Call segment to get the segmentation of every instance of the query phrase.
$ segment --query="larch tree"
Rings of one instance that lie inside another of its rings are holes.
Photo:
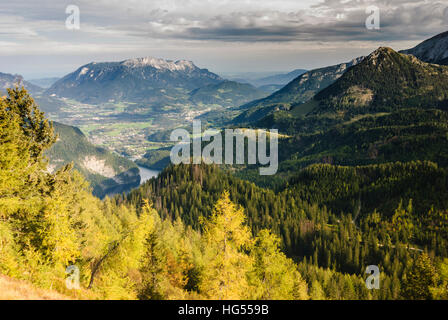
[[[254,260],[251,282],[254,286],[254,291],[257,293],[255,299],[272,300],[301,300],[308,299],[307,288],[306,282],[302,278],[294,262],[288,258],[280,250],[281,239],[267,230],[262,230],[257,236],[251,254]]]
[[[204,232],[204,237],[206,245],[206,262],[202,276],[202,280],[199,286],[201,293],[212,299],[225,300],[231,300],[248,298],[250,293],[247,275],[251,265],[251,259],[246,252],[249,248],[253,240],[249,229],[245,224],[245,216],[242,208],[238,208],[235,204],[230,201],[228,192],[224,192],[215,205],[211,218],[205,223]]]

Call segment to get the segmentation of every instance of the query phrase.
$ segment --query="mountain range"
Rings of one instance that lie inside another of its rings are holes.
[[[285,86],[285,87],[266,98],[250,102],[240,107],[243,112],[234,121],[238,123],[241,123],[259,120],[271,112],[278,110],[286,110],[290,109],[292,105],[303,103],[310,99],[320,90],[328,86],[340,77],[352,66],[362,61],[363,57],[359,57],[349,62],[328,67],[320,68],[306,72],[296,78]]]
[[[234,121],[238,123],[256,122],[276,111],[283,110],[288,110],[297,106],[310,100],[322,90],[331,85],[352,67],[363,61],[365,57],[354,58],[351,62],[313,70],[307,72],[293,80],[282,89],[263,99],[256,101],[250,102],[240,107],[241,113]],[[401,53],[413,56],[424,62],[442,65],[447,64],[448,52],[448,32],[444,32],[423,42],[411,49],[399,51]]]
[[[265,92],[250,85],[226,80],[206,69],[200,69],[193,62],[184,60],[174,61],[147,57],[115,62],[91,63],[81,67],[52,84],[45,94],[49,96],[54,96],[72,99],[80,102],[92,104],[129,102],[127,103],[142,103],[162,107],[173,104],[214,105],[225,107],[240,105],[252,100],[267,96],[270,92]]]
[[[80,67],[74,72],[67,75],[52,85],[46,92],[49,96],[53,94],[58,96],[77,100],[77,101],[95,104],[114,101],[142,102],[153,103],[172,103],[174,98],[182,98],[194,89],[223,81],[219,76],[204,69],[200,69],[190,61],[183,60],[175,61],[147,57],[114,62],[91,63]]]
[[[279,152],[280,166],[278,179],[283,179],[310,165],[321,163],[350,166],[379,164],[398,161],[431,161],[444,167],[448,166],[447,122],[448,98],[448,67],[424,62],[411,55],[399,53],[390,48],[380,47],[360,62],[350,68],[335,82],[319,92],[310,100],[304,103],[294,105],[290,108],[270,113],[260,120],[253,121],[252,126],[263,128],[274,128],[290,136],[280,141]]]
[[[45,89],[47,89],[61,78],[53,77],[48,77],[50,78],[46,78],[32,79],[28,80],[28,82]]]
[[[442,65],[448,65],[448,31],[437,35],[421,43],[415,47],[411,49],[400,51],[401,53],[410,54],[425,62],[437,64]]]
[[[32,83],[25,80],[24,79],[21,75],[14,75],[0,72],[0,92],[1,92],[5,93],[7,88],[12,88],[16,86],[21,86],[23,85],[29,92],[33,94],[37,94],[42,92],[45,90],[44,89]]]
[[[329,129],[342,128],[352,135],[361,123],[368,128],[372,117],[382,123],[391,123],[395,118],[405,119],[403,126],[410,126],[412,117],[401,114],[401,110],[412,110],[419,117],[433,119],[440,115],[435,109],[443,110],[447,104],[447,69],[442,66],[421,61],[413,56],[419,57],[428,62],[439,62],[443,60],[447,45],[447,32],[426,41],[412,49],[398,53],[389,48],[380,48],[367,57],[359,57],[347,63],[308,71],[296,70],[287,75],[299,75],[279,91],[265,98],[267,94],[251,85],[225,80],[205,69],[200,69],[191,62],[183,60],[173,61],[151,58],[140,58],[111,63],[92,63],[84,66],[53,84],[43,96],[54,95],[97,103],[115,100],[151,101],[154,90],[165,93],[171,89],[181,93],[181,100],[195,104],[220,105],[240,114],[229,123],[235,125],[244,123],[252,126],[278,128],[282,132],[289,134],[311,134],[312,138],[302,139],[299,144],[288,148],[282,159],[287,167],[291,156],[304,165],[322,160],[322,151],[327,149],[328,157],[334,162],[337,143],[332,140],[339,136]],[[4,86],[21,81],[32,90],[42,90],[16,76],[2,74]],[[81,165],[76,166],[94,181],[97,194],[107,194],[107,187],[101,189],[90,171]],[[62,130],[62,125],[58,125],[59,131],[72,133],[70,139],[88,142],[82,133],[67,129]],[[362,162],[371,163],[373,148],[365,151]],[[389,145],[376,140],[368,142],[368,146]],[[115,175],[109,174],[106,178],[110,179],[120,174],[120,170],[115,170]],[[158,153],[156,158],[166,164],[164,151],[162,158]],[[279,76],[264,77],[270,83]],[[314,149],[307,148],[306,143],[311,143]],[[81,163],[86,159],[76,159],[75,163]],[[349,149],[353,147],[344,144],[340,146]],[[303,150],[297,154],[297,146]],[[132,164],[128,164],[127,169],[132,169]],[[240,102],[242,107],[235,108]],[[58,154],[67,153],[66,149]],[[333,132],[325,137],[326,132]]]
[[[390,48],[382,47],[372,53],[360,63],[347,71],[341,78],[315,95],[309,104],[318,104],[311,112],[315,114],[330,113],[350,113],[351,115],[367,113],[388,112],[401,108],[409,108],[413,107],[430,108],[446,106],[448,97],[448,67],[426,63],[410,55],[400,54]],[[294,110],[306,109],[306,104],[296,106]]]
[[[299,76],[308,71],[304,69],[296,69],[292,71],[287,73],[278,74],[258,79],[251,80],[250,83],[258,87],[269,86],[277,85],[278,86],[283,86],[287,84]]]
[[[420,60],[407,51],[397,52],[390,48],[381,47],[366,57],[358,57],[347,63],[311,70],[299,76],[277,92],[265,98],[253,101],[236,108],[229,108],[225,113],[215,114],[211,112],[201,118],[204,120],[224,118],[221,122],[231,126],[240,126],[245,125],[262,128],[274,128],[293,137],[282,141],[283,147],[279,148],[283,162],[280,169],[290,173],[313,163],[326,162],[342,164],[365,164],[404,160],[408,161],[424,159],[409,146],[410,142],[425,149],[425,159],[443,163],[447,162],[444,149],[445,131],[442,120],[445,116],[444,110],[448,107],[448,69],[444,66]],[[448,32],[423,42],[429,57],[438,56],[437,52],[448,52],[448,46],[446,40]],[[145,157],[146,162],[150,163],[155,151],[150,151]],[[428,132],[434,132],[434,137],[427,136]],[[361,136],[359,130],[365,130]]]

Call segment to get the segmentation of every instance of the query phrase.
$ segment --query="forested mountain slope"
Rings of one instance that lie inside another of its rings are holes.
[[[215,203],[207,219],[203,219],[203,232],[199,233],[180,221],[162,218],[147,200],[137,206],[106,199],[102,201],[92,195],[84,178],[68,165],[53,173],[49,172],[44,154],[56,141],[53,127],[24,89],[8,90],[8,96],[0,99],[0,280],[5,276],[33,283],[35,287],[55,290],[68,296],[84,299],[234,299],[302,299],[331,297],[324,293],[318,296],[309,292],[306,280],[301,276],[298,265],[281,251],[279,238],[267,229],[253,234],[246,224],[245,211],[230,200],[228,192],[223,192]],[[66,285],[67,267],[74,271],[70,280],[78,279],[80,290],[73,290]],[[363,297],[369,297],[362,288]]]
[[[257,99],[262,98],[268,95],[266,92],[256,88],[249,84],[245,84],[232,81],[224,81],[217,84],[213,84],[193,90],[190,94],[190,100],[195,103],[202,104],[214,104],[226,107],[231,107],[238,105]]]
[[[305,73],[292,81],[282,89],[266,98],[248,103],[240,108],[242,112],[234,121],[236,123],[253,123],[280,110],[288,110],[306,102],[312,98],[320,91],[332,84],[353,66],[359,64],[366,57],[358,57],[348,63],[312,70]],[[424,62],[441,65],[447,64],[448,50],[448,32],[444,32],[429,39],[416,46],[415,48],[400,51],[400,53],[414,56]],[[364,96],[364,100],[371,93],[359,91],[359,88],[353,88],[346,99],[356,99],[356,97]],[[394,66],[395,70],[400,69],[399,72],[408,72],[409,64],[402,60],[401,62]],[[395,79],[389,83],[393,87],[400,81],[399,77],[395,77]],[[304,108],[304,113],[309,112],[311,106],[309,105]],[[416,76],[415,66],[412,67],[411,68]],[[427,79],[424,72],[420,75]],[[368,79],[368,75],[360,76]],[[399,85],[410,85],[410,83],[406,84],[402,83]],[[411,86],[408,90],[412,90]]]
[[[343,76],[334,83],[317,94],[310,103],[317,104],[310,114],[336,113],[340,116],[370,113],[387,112],[393,111],[399,108],[409,108],[413,107],[430,108],[446,107],[448,96],[448,67],[425,63],[412,56],[398,53],[389,48],[382,47],[372,53],[360,63],[347,71]],[[306,105],[295,107],[297,113]]]
[[[92,145],[82,132],[78,128],[54,122],[55,131],[58,136],[58,140],[46,154],[50,159],[50,163],[49,170],[54,171],[72,162],[75,169],[81,172],[91,184],[93,190],[93,194],[101,198],[109,194],[113,194],[128,191],[140,184],[140,176],[138,168],[135,163],[123,157],[117,155],[103,148]]]
[[[282,139],[279,146],[280,172],[288,176],[298,170],[314,163],[326,163],[340,165],[365,165],[399,161],[404,162],[420,160],[429,160],[443,167],[448,166],[447,131],[448,68],[422,62],[412,56],[398,53],[388,48],[380,48],[357,65],[352,67],[336,82],[320,92],[309,102],[295,106],[291,111],[279,111],[259,121],[256,126],[263,128],[275,128],[289,135],[290,139]]]
[[[360,62],[364,57],[360,57],[349,62],[333,66],[312,70],[304,73],[286,85],[285,87],[266,98],[250,102],[240,107],[243,112],[233,121],[236,123],[242,123],[253,122],[259,120],[275,111],[282,110],[290,110],[294,105],[303,103],[308,101],[318,92],[334,82],[339,78],[352,66]]]
[[[448,253],[447,241],[448,221],[446,217],[447,203],[445,197],[448,185],[446,171],[431,163],[416,162],[404,164],[400,163],[354,168],[347,167],[319,166],[309,168],[293,179],[278,192],[258,187],[251,183],[231,176],[217,168],[205,165],[177,166],[166,168],[160,176],[149,181],[125,197],[120,196],[115,199],[117,204],[130,203],[137,206],[145,199],[149,199],[162,216],[181,220],[197,229],[202,229],[201,219],[209,217],[210,209],[222,190],[228,190],[231,200],[247,209],[248,224],[255,233],[264,228],[269,228],[282,237],[286,252],[299,260],[330,269],[334,272],[348,273],[361,275],[366,265],[376,263],[385,267],[387,287],[378,295],[391,298],[399,296],[400,288],[399,279],[406,271],[406,263],[425,249],[432,250],[444,258]],[[361,288],[357,295],[365,294]],[[429,198],[423,190],[432,194]],[[410,245],[414,250],[405,249]],[[382,201],[387,196],[387,202]]]

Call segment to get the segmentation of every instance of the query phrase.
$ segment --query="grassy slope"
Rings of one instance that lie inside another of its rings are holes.
[[[5,276],[0,275],[0,300],[69,300],[74,298],[64,295],[52,290],[46,290],[38,288],[29,283],[25,281],[13,279]]]

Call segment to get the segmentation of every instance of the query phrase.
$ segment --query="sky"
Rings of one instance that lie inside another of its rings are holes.
[[[26,0],[0,1],[0,72],[20,74],[27,79],[62,76],[92,61],[119,61],[131,58],[150,56],[174,60],[186,59],[192,61],[198,66],[218,73],[290,71],[298,68],[311,69],[345,62],[362,55],[366,55],[380,46],[389,46],[396,50],[407,49],[430,37],[448,30],[448,0],[239,0]],[[70,4],[79,7],[79,29],[66,28],[66,21],[70,14],[65,11]],[[365,23],[372,11],[366,11],[371,5],[379,9],[379,30],[369,30]]]

